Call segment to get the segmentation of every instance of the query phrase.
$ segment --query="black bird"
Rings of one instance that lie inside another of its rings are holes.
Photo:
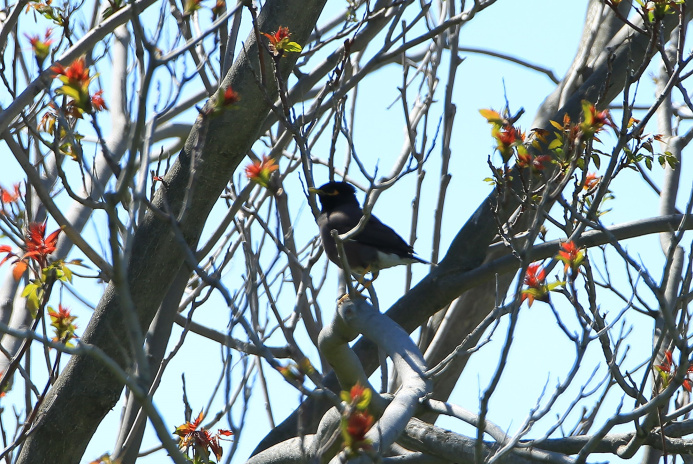
[[[428,264],[428,262],[415,256],[413,248],[392,229],[371,215],[361,232],[344,243],[344,249],[348,264],[353,272],[362,276],[370,271],[374,281],[380,270],[394,266],[418,262]],[[356,190],[351,184],[344,182],[330,182],[317,189],[313,188],[309,189],[312,193],[318,194],[322,207],[321,212],[317,220],[324,250],[331,261],[341,267],[335,242],[331,234],[331,230],[336,230],[339,234],[343,234],[355,228],[364,214],[355,196]]]

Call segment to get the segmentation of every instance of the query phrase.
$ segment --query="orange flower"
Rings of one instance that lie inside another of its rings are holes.
[[[579,274],[579,268],[583,261],[584,261],[585,255],[584,251],[575,245],[574,241],[570,241],[562,244],[562,248],[556,258],[557,259],[564,263],[564,271],[567,275],[569,268],[573,273],[573,278]]]
[[[57,312],[52,308],[48,308],[48,313],[51,319],[51,325],[55,330],[55,336],[52,341],[61,342],[67,344],[71,339],[76,338],[75,333],[77,326],[73,323],[77,316],[72,316],[69,309],[65,308],[60,304]]]
[[[615,129],[616,127],[612,121],[608,110],[600,111],[602,112],[597,111],[595,106],[584,99],[582,102],[583,117],[583,121],[580,125],[580,128],[586,137],[591,137],[603,130],[604,125],[607,125]]]
[[[46,222],[41,224],[37,223],[30,223],[25,239],[26,249],[23,259],[30,258],[35,260],[42,268],[46,267],[48,255],[52,254],[55,250],[61,229],[57,229],[45,238]]]
[[[666,350],[664,354],[665,357],[662,364],[653,366],[658,373],[661,381],[662,388],[667,388],[676,373],[678,367],[673,360],[673,355],[671,350]],[[693,379],[690,378],[693,374],[693,365],[689,365],[684,379],[682,383],[683,388],[690,393],[693,389]]]
[[[84,56],[76,60],[67,68],[60,64],[56,64],[51,69],[63,84],[61,87],[56,90],[56,94],[61,94],[71,98],[78,111],[77,118],[80,112],[92,113],[93,109],[92,105],[93,101],[89,93],[88,88],[94,77],[90,77],[90,73],[86,65]],[[105,105],[101,96],[101,93],[97,92],[94,96],[96,103],[99,107],[97,110],[104,109]]]
[[[41,39],[39,35],[30,36],[26,34],[25,35],[29,40],[37,62],[39,68],[41,69],[44,61],[48,56],[50,52],[50,47],[54,41],[50,37],[53,29],[47,29],[43,39]]]
[[[547,163],[551,161],[552,157],[549,155],[544,155],[534,156],[527,151],[524,147],[520,146],[517,151],[517,165],[522,168],[530,167],[536,171],[541,171],[545,169]]]
[[[280,168],[275,163],[274,159],[263,156],[262,161],[256,161],[246,166],[245,171],[247,178],[252,181],[268,189],[271,174]]]
[[[62,64],[58,63],[50,69],[58,76],[64,76],[59,78],[62,82],[68,85],[83,86],[89,84],[91,79],[89,75],[89,71],[86,65],[84,57],[80,57],[69,66],[66,69]]]
[[[5,257],[0,263],[0,265],[12,257],[18,257],[13,263],[14,266],[13,273],[15,280],[19,280],[28,267],[27,260],[32,259],[43,269],[48,266],[48,256],[54,252],[56,248],[57,242],[61,229],[57,229],[47,237],[44,238],[45,234],[46,222],[41,224],[37,223],[30,223],[25,239],[25,254],[20,258],[12,251],[11,247],[4,245],[0,245],[0,253],[7,253]]]
[[[347,422],[347,432],[354,443],[364,442],[366,440],[365,436],[372,426],[374,419],[370,414],[358,411],[350,416]]]
[[[238,93],[233,90],[231,86],[230,86],[225,89],[220,88],[215,95],[213,107],[207,111],[207,115],[214,117],[222,113],[240,101],[240,97]]]
[[[595,173],[588,173],[585,178],[584,184],[583,185],[583,189],[589,192],[590,191],[596,187],[601,179],[602,178]]]
[[[17,201],[21,196],[20,188],[20,184],[18,183],[13,185],[13,192],[10,191],[0,186],[0,200],[3,204],[8,203],[13,203]]]
[[[91,103],[92,107],[95,111],[99,111],[106,110],[107,108],[104,100],[102,96],[104,90],[100,90],[95,93],[95,94],[91,96]]]
[[[269,42],[268,46],[273,55],[280,58],[284,53],[295,52],[301,52],[302,48],[298,43],[290,41],[291,34],[288,27],[284,27],[280,26],[273,34],[263,33],[264,36],[268,38]]]
[[[549,293],[557,287],[565,283],[559,281],[551,283],[546,283],[546,272],[544,268],[542,268],[540,263],[532,263],[527,268],[524,279],[524,284],[528,287],[521,292],[521,301],[528,300],[530,308],[535,300],[545,302],[549,302]]]
[[[199,427],[204,415],[201,411],[193,423],[187,422],[183,425],[176,428],[174,434],[180,436],[179,448],[186,451],[192,447],[194,457],[199,456],[203,456],[206,462],[210,449],[214,454],[218,461],[222,458],[223,450],[218,441],[224,436],[232,436],[231,430],[218,429],[217,434],[211,434],[203,427]]]

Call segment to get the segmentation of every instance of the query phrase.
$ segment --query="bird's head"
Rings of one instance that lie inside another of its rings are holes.
[[[322,206],[322,211],[330,211],[341,205],[353,203],[358,205],[358,201],[356,198],[356,189],[350,184],[346,182],[338,182],[334,181],[325,184],[318,188],[309,188],[309,191],[318,195]]]

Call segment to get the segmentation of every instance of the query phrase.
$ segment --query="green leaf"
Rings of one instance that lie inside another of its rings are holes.
[[[284,45],[283,50],[285,52],[301,52],[302,48],[298,43],[294,42],[289,42]]]
[[[372,396],[372,392],[369,388],[365,388],[367,389],[364,389],[361,401],[356,405],[357,409],[361,410],[365,410],[368,406],[371,400]]]
[[[28,284],[24,289],[21,296],[27,298],[27,306],[31,313],[32,317],[36,318],[39,309],[43,294],[43,291],[40,285],[32,281],[32,283]]]
[[[591,158],[592,161],[597,169],[600,169],[600,165],[601,161],[600,157],[596,154],[593,154]]]
[[[80,100],[80,94],[79,90],[78,90],[73,87],[67,85],[63,85],[63,86],[57,89],[56,90],[56,94],[60,94],[65,95],[79,102]],[[60,76],[63,77],[65,76]]]
[[[549,145],[548,148],[549,150],[553,150],[557,148],[559,148],[563,146],[563,141],[557,138],[553,140],[552,140]]]

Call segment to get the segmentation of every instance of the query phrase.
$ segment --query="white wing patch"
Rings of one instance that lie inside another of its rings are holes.
[[[378,259],[377,264],[378,269],[384,269],[399,265],[406,264],[410,264],[418,261],[415,259],[398,256],[397,254],[391,253],[386,253],[379,251],[377,253]]]

